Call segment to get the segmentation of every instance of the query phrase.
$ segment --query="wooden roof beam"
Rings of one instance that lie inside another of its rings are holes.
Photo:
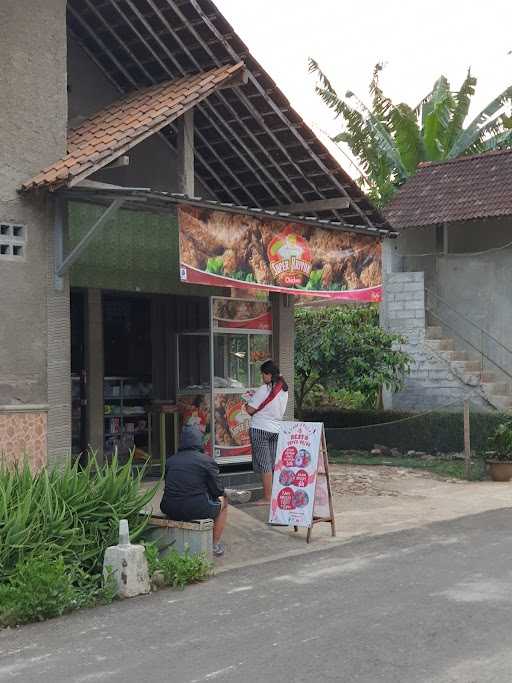
[[[306,202],[275,206],[271,208],[273,210],[286,213],[294,213],[315,212],[340,209],[347,209],[350,205],[350,201],[345,197],[336,197],[338,198],[315,200]]]

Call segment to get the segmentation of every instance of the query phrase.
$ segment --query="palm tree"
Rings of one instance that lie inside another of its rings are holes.
[[[459,90],[453,92],[446,77],[442,75],[436,82],[432,90],[414,109],[404,103],[395,104],[382,91],[379,80],[383,65],[378,63],[374,68],[369,90],[372,104],[369,108],[351,91],[340,97],[316,61],[310,58],[308,70],[318,76],[316,91],[329,108],[344,121],[343,131],[331,139],[336,143],[345,142],[360,163],[361,175],[359,181],[376,203],[382,205],[389,201],[396,188],[415,172],[420,162],[446,160],[459,156],[512,147],[512,118],[507,115],[506,107],[512,103],[512,85],[490,102],[465,128],[465,123],[477,81],[469,70]]]

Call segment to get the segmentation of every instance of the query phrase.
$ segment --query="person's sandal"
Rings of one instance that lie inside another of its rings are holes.
[[[213,544],[213,555],[216,557],[220,557],[224,555],[225,551],[225,547],[224,543],[220,542],[221,543]]]

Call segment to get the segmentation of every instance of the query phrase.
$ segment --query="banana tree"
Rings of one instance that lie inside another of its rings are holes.
[[[512,104],[512,86],[507,88],[493,100],[466,126],[465,125],[477,81],[469,70],[459,90],[453,91],[446,77],[442,76],[436,81],[431,92],[414,108],[404,103],[395,104],[384,94],[379,81],[382,64],[377,64],[374,68],[369,90],[371,102],[369,107],[351,91],[347,91],[343,97],[339,96],[326,75],[314,59],[309,59],[309,71],[317,76],[316,92],[330,109],[343,121],[343,130],[331,139],[336,143],[346,143],[358,161],[361,171],[360,183],[378,205],[384,205],[390,199],[397,187],[415,172],[420,162],[448,160],[459,156],[512,147],[512,119],[508,113]]]

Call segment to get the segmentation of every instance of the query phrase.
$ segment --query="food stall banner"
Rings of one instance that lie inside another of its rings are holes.
[[[278,440],[270,510],[269,523],[310,528],[313,523],[313,518],[329,518],[329,499],[327,481],[325,471],[321,446],[323,438],[323,424],[306,422],[283,422]]]
[[[271,306],[268,301],[257,301],[233,298],[222,298],[214,297],[212,300],[212,316],[214,329],[235,330],[257,330],[272,331],[272,317]]]
[[[357,233],[251,216],[188,206],[179,207],[180,278],[183,282],[213,286],[272,291],[303,296],[310,296],[349,301],[369,302],[381,300],[381,244],[378,238]]]

